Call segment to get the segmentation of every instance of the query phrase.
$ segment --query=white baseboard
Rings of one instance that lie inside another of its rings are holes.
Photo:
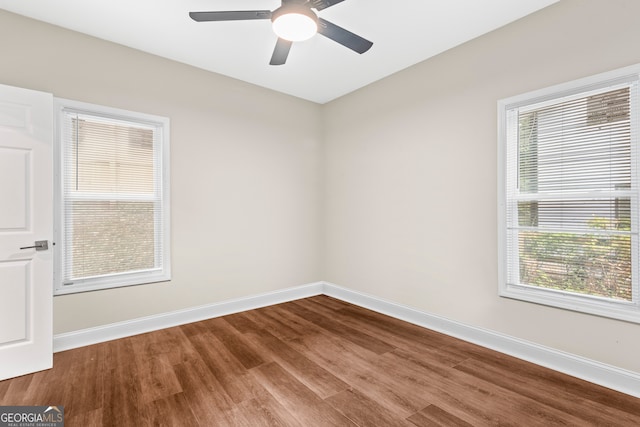
[[[369,295],[341,287],[331,283],[323,282],[323,294],[402,320],[506,354],[618,391],[640,398],[640,374],[547,347],[499,333],[467,325],[438,316],[419,311],[415,309]]]
[[[149,316],[71,332],[54,335],[53,341],[53,351],[57,352],[135,335],[189,323],[263,307],[322,294],[323,290],[323,281],[242,298]]]
[[[344,288],[328,282],[318,282],[253,296],[125,321],[93,328],[55,335],[53,346],[55,352],[62,351],[175,326],[322,294],[353,304],[503,353],[615,390],[640,398],[640,374],[495,332],[467,325],[392,302],[370,295]]]

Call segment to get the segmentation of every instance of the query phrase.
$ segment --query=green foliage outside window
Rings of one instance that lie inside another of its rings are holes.
[[[519,232],[520,278],[521,283],[540,287],[621,300],[632,301],[631,260],[631,237],[627,234],[607,234],[606,231],[625,232],[630,230],[630,222],[597,217],[589,220],[588,225],[593,233],[572,233],[533,231],[523,231]]]

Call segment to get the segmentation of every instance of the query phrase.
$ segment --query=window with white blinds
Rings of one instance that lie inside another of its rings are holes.
[[[508,99],[499,102],[500,202],[500,295],[606,316],[640,322],[638,227],[640,220],[639,210],[638,151],[638,121],[639,103],[638,86],[640,67],[636,66]]]
[[[58,187],[56,202],[58,216],[56,235],[57,250],[56,292],[60,294],[170,280],[169,240],[168,131],[169,121],[165,118],[58,99],[58,138],[59,160],[57,167]]]

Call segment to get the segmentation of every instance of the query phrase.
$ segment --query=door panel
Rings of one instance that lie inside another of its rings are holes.
[[[53,98],[51,94],[0,85],[0,380],[52,367],[52,315],[53,259],[52,249],[37,252],[34,248],[20,249],[34,245],[35,240],[47,240],[51,242],[53,230]]]
[[[27,217],[28,209],[27,202],[28,198],[29,162],[29,151],[20,149],[0,147],[0,203],[2,203],[2,209],[0,209],[0,230],[4,231],[17,230],[25,231],[27,228]]]
[[[15,343],[28,340],[27,327],[26,319],[28,318],[28,312],[29,307],[25,304],[16,304],[13,302],[26,302],[28,293],[33,290],[29,289],[30,284],[29,275],[29,271],[30,261],[6,261],[0,263],[0,282],[2,285],[0,304],[0,324],[4,326],[0,328],[0,343]]]

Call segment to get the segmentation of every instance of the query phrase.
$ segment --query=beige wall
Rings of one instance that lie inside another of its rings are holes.
[[[50,92],[60,97],[165,116],[171,118],[172,282],[54,297],[54,333],[60,333],[168,311],[257,294],[319,280],[319,163],[319,106],[314,104],[113,44],[0,11],[0,83]]]
[[[553,6],[328,104],[325,108],[326,155],[324,212],[326,224],[323,278],[334,283],[481,328],[489,329],[640,373],[640,325],[591,316],[497,297],[497,99],[640,62],[639,0],[565,0]]]

